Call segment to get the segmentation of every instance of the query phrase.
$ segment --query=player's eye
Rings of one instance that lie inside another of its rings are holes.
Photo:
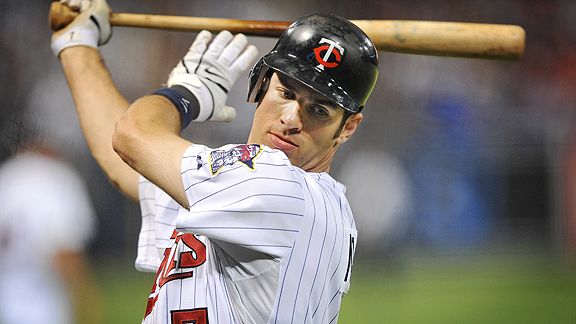
[[[313,104],[309,106],[309,108],[314,117],[318,119],[324,119],[329,118],[330,114],[328,108],[318,104]]]
[[[280,96],[284,99],[291,100],[295,100],[296,98],[295,92],[286,88],[281,87],[277,89],[279,90]]]

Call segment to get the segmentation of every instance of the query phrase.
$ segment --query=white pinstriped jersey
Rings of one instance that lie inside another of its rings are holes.
[[[291,165],[284,152],[259,145],[228,145],[215,150],[199,145],[191,145],[182,158],[182,179],[191,208],[189,212],[144,178],[140,183],[140,197],[143,220],[136,263],[137,269],[158,272],[149,300],[144,323],[241,323],[337,323],[342,295],[348,290],[357,232],[350,209],[344,194],[345,188],[325,173],[309,173]]]

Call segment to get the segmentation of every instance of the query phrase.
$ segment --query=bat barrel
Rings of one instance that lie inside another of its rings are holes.
[[[518,59],[524,54],[525,32],[522,27],[513,25],[448,22],[420,21],[400,21],[388,20],[384,21],[358,20],[352,21],[366,32],[379,49],[386,51],[427,55],[480,58],[507,59]]]

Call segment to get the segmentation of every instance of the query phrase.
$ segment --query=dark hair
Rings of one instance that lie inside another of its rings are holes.
[[[347,120],[353,115],[357,114],[358,113],[354,113],[348,110],[343,110],[344,112],[339,126],[337,130],[334,135],[333,139],[336,139],[340,134]]]

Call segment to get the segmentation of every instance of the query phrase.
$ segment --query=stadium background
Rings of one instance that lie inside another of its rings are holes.
[[[576,122],[576,2],[570,1],[419,0],[402,2],[366,0],[356,1],[227,1],[223,0],[203,1],[109,1],[114,11],[289,21],[309,12],[330,12],[352,19],[405,19],[517,24],[527,29],[526,55],[518,62],[420,56],[380,52],[380,79],[365,112],[366,119],[358,133],[338,154],[331,173],[346,185],[361,233],[351,292],[345,299],[340,323],[576,323]],[[138,207],[114,191],[87,152],[58,63],[50,51],[47,24],[48,1],[3,0],[0,4],[0,159],[8,157],[27,136],[39,134],[56,143],[88,182],[98,215],[98,234],[90,248],[91,260],[103,289],[107,323],[132,323],[140,320],[153,276],[136,272],[133,267],[140,221]],[[194,37],[191,33],[116,28],[111,42],[102,49],[113,76],[130,100],[149,92],[164,82],[171,68],[183,54]],[[239,118],[232,124],[197,124],[185,133],[196,141],[213,146],[245,140],[254,106],[245,103],[246,81],[239,81],[228,101],[239,110]],[[252,38],[263,54],[275,44],[273,39]],[[27,124],[31,117],[40,127]]]

